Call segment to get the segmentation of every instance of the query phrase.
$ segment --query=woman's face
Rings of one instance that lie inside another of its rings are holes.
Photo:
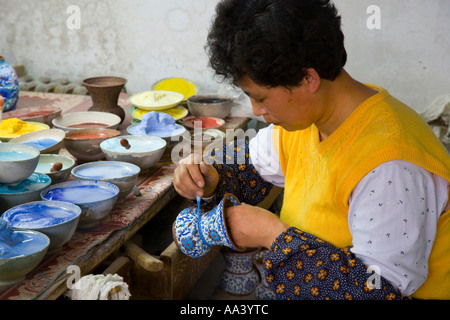
[[[281,126],[286,130],[291,131],[306,129],[314,123],[318,122],[322,115],[322,110],[317,102],[317,98],[315,94],[311,92],[309,85],[305,79],[297,87],[290,89],[281,86],[271,88],[258,85],[247,77],[239,84],[243,91],[250,97],[253,113],[257,116],[263,116],[266,122]]]

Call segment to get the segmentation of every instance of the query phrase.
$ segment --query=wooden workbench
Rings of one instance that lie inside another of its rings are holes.
[[[177,196],[172,183],[175,164],[167,161],[160,161],[156,166],[140,173],[138,184],[141,195],[137,196],[132,192],[122,203],[117,203],[108,217],[98,225],[89,229],[78,229],[70,241],[64,245],[62,249],[45,257],[38,267],[28,274],[24,280],[9,287],[0,288],[0,300],[56,299],[61,297],[73,280],[75,275],[70,266],[78,266],[81,276],[91,273],[109,257],[125,246],[124,252],[131,252],[136,248],[130,245],[130,240],[144,225],[151,224],[151,220],[169,203]],[[204,260],[187,258],[172,243],[157,256],[148,255],[149,258],[160,259],[161,264],[156,264],[155,275],[160,279],[167,277],[167,282],[160,281],[159,285],[172,286],[174,282],[169,278],[174,274],[173,267],[181,266],[185,270],[195,270],[190,275],[189,281],[177,281],[183,284],[185,293],[188,284],[192,284],[206,267],[211,258],[207,256]],[[60,106],[64,113],[86,110],[93,104],[89,96],[35,92],[20,92],[18,108],[36,107],[45,105]],[[131,105],[128,100],[129,94],[121,93],[118,104],[125,109],[126,118],[119,128],[125,134],[126,128],[131,122],[129,111]],[[226,118],[226,123],[223,129],[245,128],[250,119],[244,118]],[[158,299],[182,298],[182,293],[177,293],[170,286],[154,292],[167,292],[162,297],[149,293],[148,297]],[[138,252],[130,260],[136,259],[142,251]],[[136,265],[143,265],[138,261],[134,261]],[[149,272],[140,268],[141,272]]]

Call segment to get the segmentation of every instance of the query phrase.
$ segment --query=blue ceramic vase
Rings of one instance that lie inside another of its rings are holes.
[[[254,292],[260,283],[260,277],[258,272],[254,267],[253,258],[259,249],[255,248],[240,252],[229,250],[228,248],[224,248],[222,252],[226,265],[226,269],[221,273],[219,284],[223,290],[230,294],[239,296],[248,295]]]
[[[210,250],[212,246],[224,246],[239,251],[244,250],[235,245],[229,235],[226,224],[225,217],[225,208],[241,204],[233,194],[225,194],[221,202],[210,211],[206,212],[199,211],[196,207],[187,208],[180,212],[173,225],[173,233],[174,241],[183,253],[193,258],[199,258],[205,256]]]
[[[0,95],[2,95],[4,99],[3,110],[4,112],[14,110],[17,105],[19,90],[19,86],[18,77],[16,72],[5,60],[3,56],[0,56]]]

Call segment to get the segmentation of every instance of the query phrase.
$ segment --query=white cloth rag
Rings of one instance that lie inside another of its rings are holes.
[[[109,274],[105,275],[88,275],[84,276],[77,281],[70,290],[65,293],[66,297],[73,300],[129,300],[131,295],[129,292],[128,286],[123,280],[123,278],[116,274],[112,275]]]
[[[446,146],[450,144],[450,93],[439,97],[430,104],[425,111],[420,114],[425,121],[429,123],[430,126],[439,139],[443,142]],[[436,123],[437,120],[441,120],[442,121]]]

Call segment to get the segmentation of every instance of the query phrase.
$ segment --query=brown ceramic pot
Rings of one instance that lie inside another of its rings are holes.
[[[89,111],[96,111],[107,112],[112,113],[118,115],[121,119],[121,124],[125,117],[125,113],[123,108],[118,105],[118,99],[121,91],[127,81],[126,79],[120,77],[104,76],[100,77],[96,77],[84,79],[82,83],[87,89],[91,97],[93,102],[93,106],[89,108]]]

